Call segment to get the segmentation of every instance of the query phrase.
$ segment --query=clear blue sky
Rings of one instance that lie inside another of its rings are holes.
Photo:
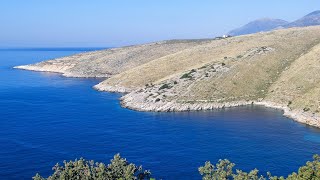
[[[265,17],[276,18],[280,18],[288,21],[292,21],[320,8],[320,0],[262,0],[208,0],[0,0],[0,47],[103,47],[118,46],[148,42],[166,39],[195,38],[208,38],[223,34],[252,20]]]

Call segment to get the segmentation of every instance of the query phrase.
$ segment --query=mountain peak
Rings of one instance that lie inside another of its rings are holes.
[[[305,17],[312,16],[320,16],[320,10],[316,10],[318,11],[315,11],[306,15]]]
[[[240,35],[249,34],[260,32],[267,31],[283,26],[287,24],[288,24],[288,22],[284,20],[279,19],[263,18],[262,19],[258,19],[251,22],[237,29],[231,31],[227,34],[234,36]]]
[[[320,10],[318,10],[312,12],[301,18],[293,22],[289,22],[279,19],[264,18],[258,19],[247,24],[237,29],[232,30],[227,34],[234,36],[242,35],[246,34],[250,34],[259,32],[263,32],[273,30],[279,28],[301,27],[320,25]]]
[[[290,23],[284,27],[302,27],[311,26],[320,25],[320,11],[318,10],[319,11],[315,11],[295,21],[291,23]]]

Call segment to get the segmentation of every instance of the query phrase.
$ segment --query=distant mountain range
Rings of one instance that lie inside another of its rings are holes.
[[[250,22],[247,24],[239,28],[233,30],[228,33],[228,35],[235,36],[249,34],[253,34],[253,33],[269,31],[271,30],[283,28],[298,27],[302,27],[320,25],[320,11],[315,11],[293,22],[288,22],[284,20],[278,19],[272,19],[268,18],[260,19]]]

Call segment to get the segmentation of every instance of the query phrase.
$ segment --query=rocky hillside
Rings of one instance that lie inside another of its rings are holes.
[[[122,105],[132,109],[146,111],[172,111],[205,110],[251,104],[256,104],[283,109],[286,115],[298,121],[320,127],[320,64],[320,26],[313,27],[282,29],[274,31],[215,40],[168,41],[143,45],[93,52],[43,62],[33,65],[21,66],[17,68],[43,71],[44,70],[64,73],[65,75],[79,77],[110,77],[94,87],[98,90],[120,92],[128,92],[121,99]]]
[[[315,11],[293,22],[289,22],[279,19],[270,19],[268,18],[256,20],[249,23],[239,28],[233,30],[228,33],[229,35],[236,36],[240,35],[251,34],[260,32],[264,32],[276,29],[286,28],[297,27],[303,27],[320,25],[320,11]]]

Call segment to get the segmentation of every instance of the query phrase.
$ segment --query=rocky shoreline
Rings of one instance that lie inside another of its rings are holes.
[[[294,121],[315,127],[320,128],[320,116],[313,114],[315,113],[306,112],[302,110],[291,110],[289,107],[271,102],[263,101],[241,101],[221,103],[209,103],[211,102],[205,103],[202,102],[198,103],[187,103],[167,102],[153,103],[135,102],[135,99],[128,94],[124,96],[120,99],[122,107],[138,111],[155,112],[171,112],[194,111],[199,111],[219,109],[236,107],[243,106],[252,105],[256,105],[263,106],[268,108],[279,109],[283,111],[283,115],[294,120]]]
[[[58,73],[63,75],[64,77],[65,75],[65,71],[64,69],[66,68],[53,68],[52,66],[49,68],[42,68],[32,65],[23,65],[19,66],[12,67],[15,69],[19,69],[33,71],[41,72],[45,72]]]
[[[293,110],[286,106],[274,103],[272,102],[263,101],[259,102],[254,102],[254,104],[259,105],[261,105],[265,107],[277,109],[280,109],[284,111],[284,113],[283,115],[296,121],[300,123],[306,124],[315,127],[320,128],[320,116],[316,115],[315,113],[307,112],[301,109],[302,110]]]
[[[98,84],[92,87],[96,90],[99,91],[104,91],[118,93],[128,93],[132,91],[133,90],[125,87],[117,87],[105,85],[101,83]]]
[[[29,70],[30,71],[43,72],[56,73],[60,74],[65,77],[80,78],[108,78],[111,76],[108,74],[94,75],[89,75],[77,74],[65,71],[70,68],[68,67],[63,67],[63,68],[59,66],[55,67],[50,66],[48,67],[38,67],[35,65],[23,65],[19,66],[12,67],[15,69]]]

